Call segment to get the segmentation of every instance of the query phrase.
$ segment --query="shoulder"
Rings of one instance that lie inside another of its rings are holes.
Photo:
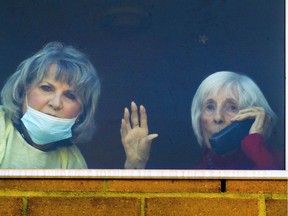
[[[5,111],[4,113],[3,107],[4,106],[0,105],[0,118],[4,117],[5,115]]]
[[[7,116],[5,113],[4,109],[2,105],[0,105],[0,124],[2,128],[3,124],[4,124],[4,125],[9,124],[11,123],[12,125],[12,122]],[[5,124],[3,123],[7,123]]]
[[[0,164],[1,164],[3,159],[6,152],[8,138],[9,136],[14,138],[13,133],[10,132],[13,132],[13,126],[14,128],[12,121],[7,118],[4,111],[2,106],[0,106]],[[10,140],[11,142],[11,139]]]
[[[5,114],[3,110],[2,106],[0,106],[0,137],[3,137],[5,132],[5,124],[6,126],[5,121]]]
[[[0,106],[0,137],[2,140],[6,133],[6,136],[9,131],[9,128],[13,127],[12,121],[7,118],[7,116],[6,116],[2,106]]]

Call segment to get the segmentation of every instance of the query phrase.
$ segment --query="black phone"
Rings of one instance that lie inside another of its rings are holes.
[[[212,135],[212,136],[209,140],[210,143],[213,151],[217,154],[222,156],[235,150],[240,149],[242,139],[249,134],[249,131],[251,127],[255,120],[256,119],[246,119],[242,121],[237,121],[233,122],[229,125],[217,133]]]

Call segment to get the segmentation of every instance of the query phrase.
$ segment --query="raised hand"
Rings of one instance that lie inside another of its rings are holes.
[[[249,107],[251,108],[244,109],[239,111],[237,115],[231,120],[234,121],[239,121],[250,118],[255,118],[255,120],[253,124],[250,129],[249,134],[256,133],[258,133],[265,137],[266,134],[268,129],[271,122],[269,116],[266,115],[264,108],[260,107]]]
[[[145,108],[142,104],[139,108],[139,115],[138,112],[138,108],[135,102],[131,102],[131,116],[127,107],[124,110],[124,116],[122,119],[120,132],[121,136],[121,140],[126,154],[126,159],[124,167],[127,169],[140,169],[145,167],[150,155],[150,151],[152,140],[159,136],[156,134],[149,134],[148,126],[147,121],[147,116]]]

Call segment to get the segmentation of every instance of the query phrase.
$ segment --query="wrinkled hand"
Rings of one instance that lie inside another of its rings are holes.
[[[121,135],[121,140],[126,154],[125,169],[140,169],[145,167],[150,155],[150,150],[152,141],[159,135],[157,134],[149,134],[147,120],[147,116],[146,112],[145,107],[141,105],[139,109],[139,116],[138,113],[138,109],[136,104],[133,101],[131,104],[131,117],[128,108],[124,108],[124,116],[121,122],[121,127],[120,131]]]
[[[249,107],[251,108],[244,109],[239,111],[237,115],[232,119],[230,120],[235,121],[241,121],[245,119],[254,118],[255,118],[255,120],[251,127],[249,131],[249,134],[256,133],[258,133],[262,135],[263,136],[265,136],[271,122],[271,119],[267,116],[263,107]]]

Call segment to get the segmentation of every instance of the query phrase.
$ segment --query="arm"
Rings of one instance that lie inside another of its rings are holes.
[[[147,121],[147,116],[146,112],[145,107],[141,105],[139,109],[139,116],[138,113],[138,109],[136,104],[133,101],[131,104],[131,116],[127,107],[124,110],[124,116],[121,122],[121,130],[120,128],[121,139],[126,155],[126,159],[124,167],[127,169],[141,169],[145,167],[150,155],[150,150],[152,141],[159,135],[157,134],[149,134],[148,126]]]
[[[255,169],[277,169],[275,161],[273,158],[272,154],[268,149],[264,139],[265,136],[269,127],[270,122],[270,118],[266,114],[264,108],[260,107],[251,107],[246,109],[240,110],[238,114],[233,118],[233,122],[235,120],[240,121],[249,118],[255,118],[255,120],[251,127],[249,131],[249,135],[244,138],[241,143],[241,148],[244,153],[255,165]]]
[[[255,165],[255,169],[261,169],[259,170],[268,169],[277,169],[277,166],[275,161],[271,153],[268,149],[263,137],[258,133],[253,133],[243,139],[241,144],[241,148],[244,153]]]
[[[266,134],[267,136],[268,129],[270,125],[271,121],[269,116],[266,115],[264,108],[260,107],[249,107],[251,108],[244,109],[239,111],[237,115],[233,118],[232,117],[231,121],[241,121],[248,118],[255,119],[255,120],[251,127],[249,131],[249,134],[257,133],[262,135],[264,138]]]

